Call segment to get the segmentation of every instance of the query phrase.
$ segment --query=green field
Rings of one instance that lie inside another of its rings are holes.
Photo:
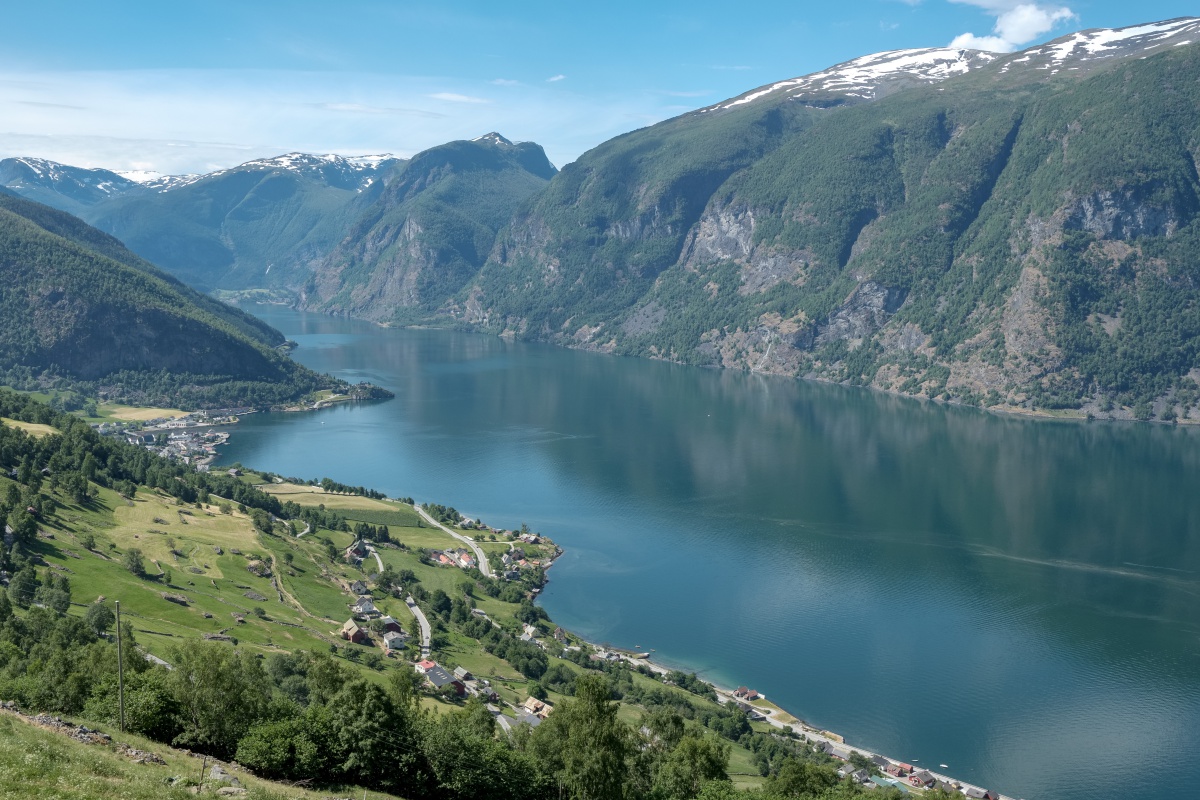
[[[85,744],[12,715],[0,713],[0,798],[16,800],[33,797],[78,800],[183,800],[194,797],[204,763],[200,756],[185,753],[141,737],[89,722],[88,727],[113,735],[114,744]],[[317,800],[328,796],[328,792],[318,792],[262,780],[243,770],[234,773],[247,791],[247,800]],[[165,764],[135,762],[118,748],[117,743],[159,756]],[[348,793],[355,797],[362,796],[362,789],[347,787]],[[370,797],[380,800],[389,796],[371,790]],[[210,779],[203,790],[215,792],[217,787]]]

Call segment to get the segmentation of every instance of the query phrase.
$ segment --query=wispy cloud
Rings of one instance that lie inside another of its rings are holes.
[[[458,103],[482,104],[492,102],[485,98],[481,98],[457,93],[447,92],[439,92],[428,95],[432,98],[443,101]]]
[[[445,118],[447,115],[425,109],[380,107],[357,103],[342,103],[333,102],[313,104],[317,108],[331,111],[358,114],[381,115],[402,115],[417,116],[427,118]]]
[[[205,172],[291,151],[348,154],[391,152],[404,157],[454,139],[470,139],[495,129],[511,139],[543,144],[551,161],[561,166],[614,135],[676,115],[681,93],[625,92],[598,97],[567,89],[571,81],[514,85],[503,89],[504,102],[488,101],[488,90],[501,91],[487,81],[456,82],[441,78],[333,71],[217,70],[28,71],[0,70],[0,156],[37,156],[80,166],[116,169],[149,169],[170,174]]]
[[[949,46],[1004,52],[1011,52],[1052,30],[1060,24],[1077,19],[1077,15],[1068,7],[1038,2],[1024,2],[1020,0],[949,0],[953,2],[977,7],[996,19],[991,35],[981,36],[968,32],[954,38]]]
[[[516,86],[520,85],[520,82],[516,80],[500,78],[497,78],[490,81],[491,84],[499,86]]]
[[[562,81],[566,79],[566,75],[562,74],[558,74],[546,79],[546,82],[557,82]]]
[[[86,110],[86,107],[82,106],[74,105],[27,100],[21,100],[17,103],[24,105],[36,107],[78,110]]]

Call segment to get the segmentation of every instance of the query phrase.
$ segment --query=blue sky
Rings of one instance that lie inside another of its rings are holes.
[[[515,3],[396,0],[392,2],[239,0],[93,3],[82,0],[42,0],[5,9],[5,40],[0,50],[0,156],[33,155],[79,165],[176,173],[207,171],[286,151],[412,154],[435,144],[497,130],[512,139],[539,141],[559,166],[608,138],[781,79],[802,75],[866,53],[901,48],[955,45],[995,50],[1020,49],[1084,27],[1116,27],[1198,13],[1194,4],[1172,0],[1043,2],[1015,0],[843,0],[831,3],[610,0],[603,4],[519,0]]]

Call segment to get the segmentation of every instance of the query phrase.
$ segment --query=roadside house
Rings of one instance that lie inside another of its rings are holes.
[[[414,666],[415,671],[423,675],[428,674],[428,672],[438,666],[436,662],[427,659],[419,662]]]
[[[350,584],[350,592],[355,595],[359,596],[368,594],[369,590],[367,585],[362,580],[356,580]]]
[[[392,631],[388,631],[383,634],[383,642],[385,647],[390,650],[401,650],[405,645],[408,637],[401,632]]]
[[[457,666],[453,671],[453,675],[460,681],[467,681],[473,679],[473,675],[468,670],[461,666]]]
[[[926,770],[921,770],[912,774],[908,779],[911,785],[923,788],[930,788],[936,784],[937,780],[931,773]]]
[[[385,615],[379,619],[382,626],[383,630],[398,633],[403,633],[402,627],[394,618],[389,615]]]
[[[974,800],[999,800],[998,793],[978,787],[968,785],[963,787],[962,792],[965,796]]]

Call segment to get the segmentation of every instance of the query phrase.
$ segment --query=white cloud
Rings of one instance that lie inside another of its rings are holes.
[[[546,78],[547,82],[558,82],[566,79],[566,76],[563,74],[558,74],[551,77],[547,79]]]
[[[981,37],[971,33],[964,33],[956,37],[950,42],[949,47],[954,48],[972,49],[993,52],[1010,52],[1015,49],[1011,43],[999,36],[987,36]]]
[[[1077,15],[1068,7],[1036,2],[1023,2],[1019,0],[949,0],[958,3],[978,7],[996,19],[991,36],[979,36],[972,33],[961,34],[952,41],[950,46],[989,50],[999,52],[1011,52],[1052,30],[1060,23],[1077,19]]]
[[[499,86],[516,86],[520,85],[520,81],[508,79],[497,78],[490,81],[491,84]]]
[[[482,98],[476,97],[450,92],[439,92],[428,95],[434,99],[450,102],[461,103],[472,103],[477,104],[488,103],[492,101]]]

